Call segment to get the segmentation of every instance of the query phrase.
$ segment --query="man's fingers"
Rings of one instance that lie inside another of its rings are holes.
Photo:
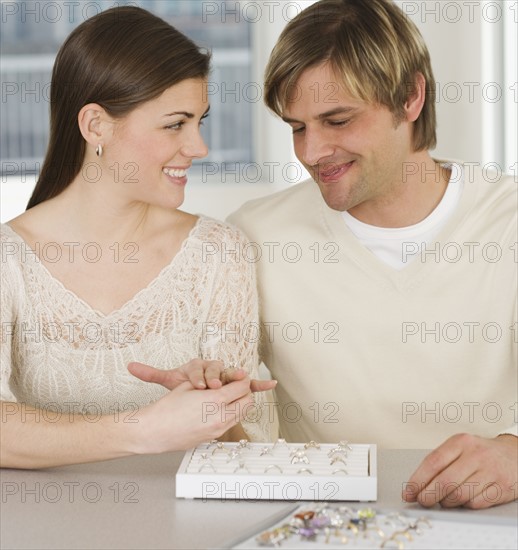
[[[418,502],[424,506],[431,506],[437,503],[446,508],[461,506],[474,509],[480,509],[515,500],[517,481],[516,468],[518,447],[515,436],[499,436],[493,439],[487,439],[467,434],[459,434],[452,437],[425,458],[419,467],[406,484],[402,493],[403,499],[408,502]]]
[[[188,363],[177,369],[185,375],[185,379],[190,381],[193,387],[200,389],[210,388],[211,389],[216,389],[221,387],[220,374],[223,368],[223,362],[215,360],[211,361],[209,360],[193,359]]]
[[[469,503],[474,501],[482,491],[484,486],[479,476],[479,472],[475,475],[471,476],[462,483],[454,485],[453,483],[450,485],[448,495],[440,501],[440,505],[444,508],[452,508],[462,506],[469,506]]]
[[[277,384],[277,380],[259,380],[253,379],[251,381],[250,388],[252,392],[261,392],[271,390],[275,388]]]
[[[186,371],[187,376],[193,387],[202,389],[206,388],[205,375],[203,367],[200,365],[198,366],[193,366]]]
[[[225,385],[231,382],[236,381],[243,380],[247,375],[246,370],[239,368],[225,368],[221,374],[221,382]]]
[[[453,436],[429,454],[424,459],[405,485],[402,494],[402,498],[407,502],[419,502],[425,506],[431,506],[442,499],[435,496],[435,489],[439,487],[432,483],[439,474],[459,458],[462,452],[462,444],[458,440],[460,436]],[[467,479],[468,473],[462,480]]]
[[[414,484],[418,487],[425,487],[430,484],[433,479],[452,463],[460,457],[463,448],[458,436],[453,436],[425,457],[417,469],[412,475],[409,480],[408,484]]]
[[[487,483],[485,484],[479,483],[479,492],[474,497],[464,504],[464,508],[475,509],[484,509],[500,503],[507,502],[513,499],[513,494],[507,494],[506,488],[497,483]]]
[[[489,482],[481,477],[481,471],[476,475],[471,477],[440,503],[443,508],[451,508],[459,506],[471,509],[484,509],[505,502],[513,500],[513,495],[500,484],[496,482]]]
[[[210,361],[209,364],[205,370],[205,381],[208,387],[212,389],[216,389],[220,388],[223,384],[221,380],[222,375],[224,368],[224,364],[220,361]]]
[[[249,380],[247,373],[244,369],[236,369],[232,368],[224,369],[222,361],[210,361],[194,360],[177,369],[169,370],[161,370],[142,363],[134,362],[128,364],[128,371],[134,376],[142,381],[159,384],[171,391],[184,381],[189,381],[195,389],[219,389],[224,385],[247,381],[249,390],[253,392],[260,392],[272,389],[276,386],[277,381],[269,380]]]
[[[462,505],[474,496],[473,491],[477,487],[471,485],[475,471],[475,466],[462,458],[452,464],[438,475],[420,491],[417,496],[417,500],[423,507],[431,507],[438,503],[445,507],[453,507]]]

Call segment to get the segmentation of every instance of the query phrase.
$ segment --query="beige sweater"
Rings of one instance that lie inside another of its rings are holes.
[[[221,250],[246,245],[247,241],[238,229],[206,217],[200,218],[179,252],[154,281],[118,310],[106,316],[94,310],[54,278],[18,235],[7,225],[1,225],[1,346],[0,399],[34,406],[41,410],[40,419],[53,418],[52,412],[84,414],[93,419],[100,414],[120,414],[121,421],[138,409],[158,399],[167,392],[163,387],[138,380],[127,371],[127,363],[139,361],[161,369],[176,368],[194,358],[216,359],[245,368],[253,378],[257,378],[257,337],[243,337],[242,332],[233,332],[234,326],[249,327],[250,335],[257,334],[258,320],[254,265],[237,261],[232,254],[222,255]],[[267,417],[256,419],[251,408],[248,421],[243,424],[250,438],[261,441],[270,439]]]
[[[327,207],[312,179],[269,197],[249,202],[228,219],[243,229],[253,243],[246,252],[250,261],[257,262],[261,318],[263,329],[262,359],[279,383],[276,394],[280,407],[280,433],[291,441],[335,442],[341,439],[378,444],[386,448],[433,448],[455,433],[466,432],[492,437],[503,431],[515,434],[518,411],[517,350],[518,333],[517,314],[517,188],[510,177],[493,183],[473,166],[465,166],[465,187],[458,207],[434,243],[427,244],[428,253],[415,259],[399,272],[392,269],[359,243],[347,227],[339,213]],[[415,248],[409,242],[408,253]]]

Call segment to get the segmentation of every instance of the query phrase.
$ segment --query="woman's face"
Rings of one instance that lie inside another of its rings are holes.
[[[206,79],[187,79],[169,88],[158,97],[143,104],[134,110],[122,120],[115,121],[113,136],[105,146],[104,162],[108,167],[110,178],[117,184],[121,185],[125,196],[131,201],[142,202],[167,208],[178,208],[184,200],[184,188],[187,182],[187,170],[191,167],[193,159],[205,157],[208,151],[200,133],[200,126],[208,111],[207,84]]]

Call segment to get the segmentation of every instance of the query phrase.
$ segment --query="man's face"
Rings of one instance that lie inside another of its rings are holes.
[[[283,118],[292,128],[296,156],[310,173],[318,185],[325,201],[329,207],[339,211],[372,210],[379,204],[385,204],[394,200],[402,180],[402,165],[412,154],[411,125],[405,120],[397,125],[392,113],[386,108],[350,98],[344,91],[339,80],[327,63],[305,70],[299,80],[283,113]]]

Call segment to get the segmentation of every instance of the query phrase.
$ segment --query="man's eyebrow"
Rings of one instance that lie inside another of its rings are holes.
[[[163,115],[163,117],[167,117],[171,116],[180,115],[184,116],[190,119],[194,118],[195,114],[183,111],[179,111],[181,112],[174,112]],[[203,114],[202,116],[203,116],[207,115],[210,110],[210,104],[209,106]]]
[[[325,112],[318,115],[315,119],[320,120],[332,116],[340,114],[350,114],[356,111],[358,109],[354,107],[338,107],[331,110]],[[282,120],[288,123],[303,123],[295,119],[290,119],[292,118],[281,116]]]
[[[325,112],[317,116],[319,117],[316,118],[321,119],[325,118],[339,114],[349,114],[356,111],[358,109],[354,107],[338,107],[336,108]]]

